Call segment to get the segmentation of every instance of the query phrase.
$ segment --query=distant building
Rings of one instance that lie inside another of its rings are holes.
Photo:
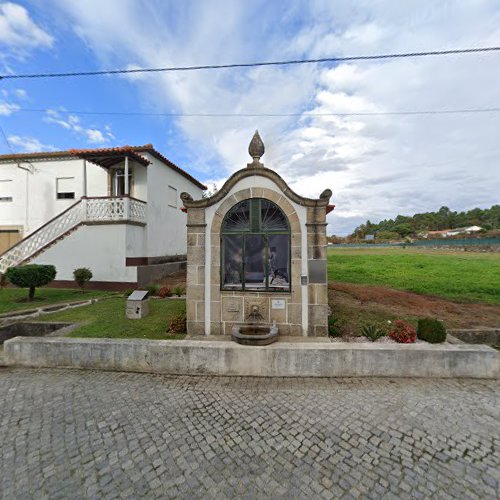
[[[454,236],[462,234],[471,234],[476,233],[482,230],[484,228],[477,226],[470,226],[466,227],[450,229],[431,231],[420,233],[419,232],[419,236],[426,238],[441,237],[447,238],[446,237]]]

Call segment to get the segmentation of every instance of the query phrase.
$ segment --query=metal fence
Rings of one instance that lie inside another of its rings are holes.
[[[400,247],[406,246],[411,247],[455,247],[468,246],[491,245],[496,245],[500,246],[500,237],[490,237],[488,238],[471,238],[449,239],[417,240],[411,243],[370,243],[368,244],[364,243],[342,244],[329,244],[329,248],[370,248],[374,247],[377,248]]]

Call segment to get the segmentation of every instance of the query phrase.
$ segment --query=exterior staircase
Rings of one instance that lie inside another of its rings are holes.
[[[128,222],[144,225],[146,224],[146,213],[147,203],[127,196],[120,197],[84,197],[14,245],[0,256],[0,273],[4,273],[8,268],[25,263],[34,258],[69,235],[81,225],[86,224]]]

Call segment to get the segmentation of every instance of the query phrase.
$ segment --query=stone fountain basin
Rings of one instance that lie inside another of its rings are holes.
[[[269,325],[254,323],[245,323],[247,324],[235,325],[233,326],[231,334],[233,340],[238,343],[244,345],[261,346],[268,345],[276,341],[278,337],[278,327],[275,325]]]

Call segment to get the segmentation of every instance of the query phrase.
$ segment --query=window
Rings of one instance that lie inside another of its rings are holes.
[[[263,199],[249,199],[236,204],[226,215],[222,224],[221,243],[221,288],[225,290],[290,291],[290,231],[288,221],[281,209],[271,201]]]
[[[177,208],[177,189],[171,186],[168,186],[168,204],[170,207]]]
[[[123,168],[112,169],[111,177],[111,196],[125,196],[125,172]],[[129,195],[132,191],[133,185],[133,180],[132,169],[129,169],[128,181],[129,189]]]
[[[56,179],[56,185],[57,199],[75,199],[75,177],[62,177]]]
[[[13,201],[12,192],[12,179],[0,179],[0,202],[11,202]]]

